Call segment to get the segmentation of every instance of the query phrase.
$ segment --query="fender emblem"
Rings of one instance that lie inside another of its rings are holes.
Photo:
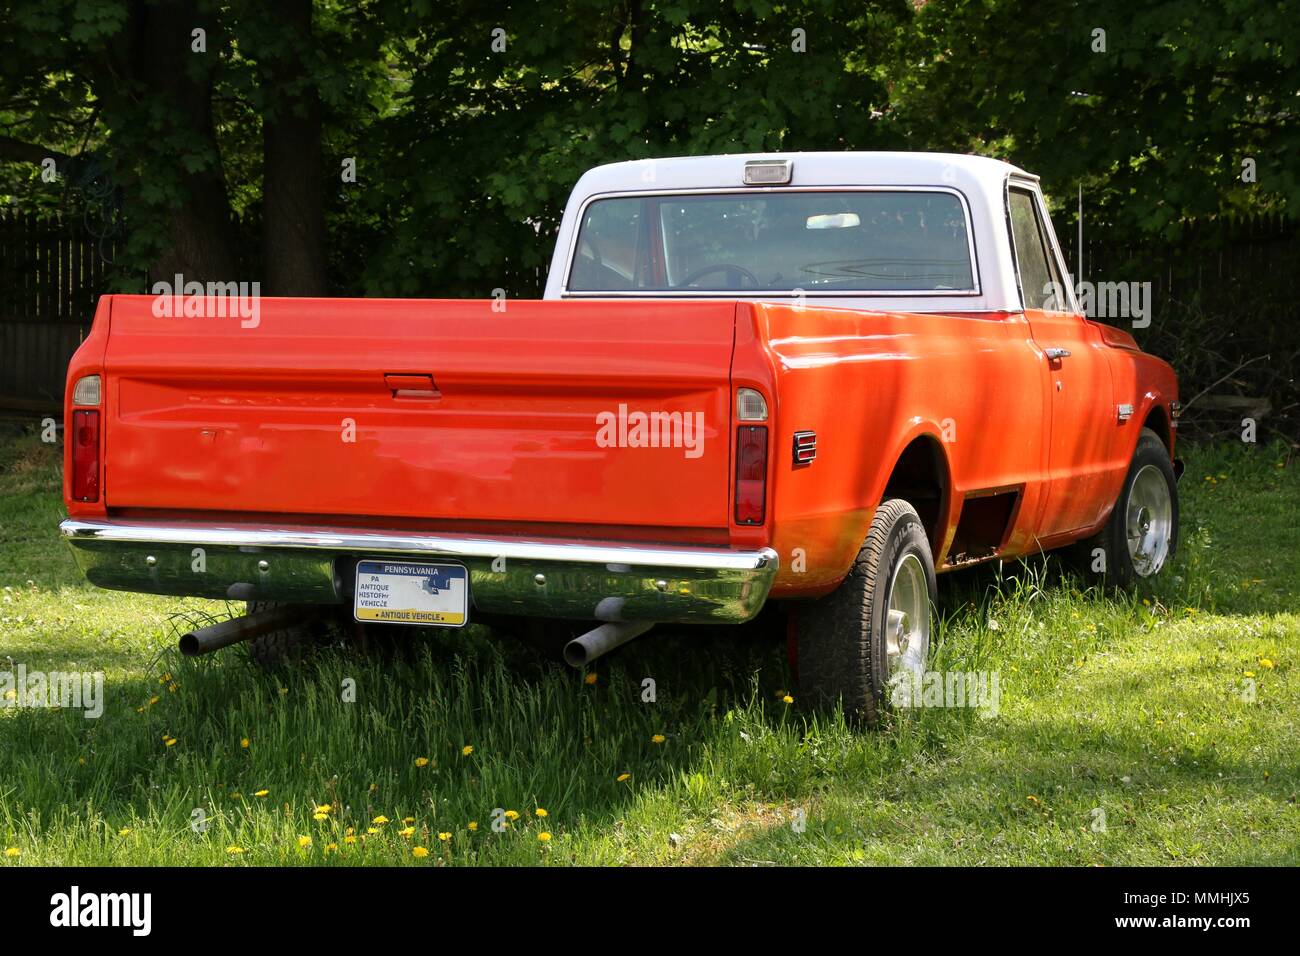
[[[1117,406],[1118,420],[1122,422],[1131,418],[1134,409],[1132,404],[1124,403]]]

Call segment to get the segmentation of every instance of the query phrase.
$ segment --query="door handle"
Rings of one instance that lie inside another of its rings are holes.
[[[1071,355],[1071,353],[1068,349],[1051,347],[1043,350],[1049,361],[1058,361]]]
[[[395,397],[411,397],[440,398],[441,394],[431,375],[425,374],[397,373],[388,373],[384,376],[386,384]]]

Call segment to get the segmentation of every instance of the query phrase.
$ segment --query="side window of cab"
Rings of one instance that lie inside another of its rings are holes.
[[[1024,308],[1056,312],[1070,311],[1070,305],[1065,293],[1065,287],[1035,194],[1029,189],[1013,185],[1008,188],[1008,211],[1018,275]]]

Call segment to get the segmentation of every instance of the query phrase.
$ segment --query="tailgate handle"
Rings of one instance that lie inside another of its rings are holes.
[[[407,397],[440,398],[441,394],[434,382],[432,375],[415,373],[386,373],[384,377],[385,383],[391,391],[394,397]]]

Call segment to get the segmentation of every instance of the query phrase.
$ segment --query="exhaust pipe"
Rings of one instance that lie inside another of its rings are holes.
[[[286,606],[265,609],[250,615],[234,618],[188,632],[179,639],[178,648],[183,655],[189,657],[204,655],[278,629],[299,625],[317,616],[310,608]]]
[[[629,622],[608,622],[581,636],[572,640],[564,647],[563,654],[566,663],[576,668],[584,667],[592,661],[651,629],[654,622],[633,621]]]

